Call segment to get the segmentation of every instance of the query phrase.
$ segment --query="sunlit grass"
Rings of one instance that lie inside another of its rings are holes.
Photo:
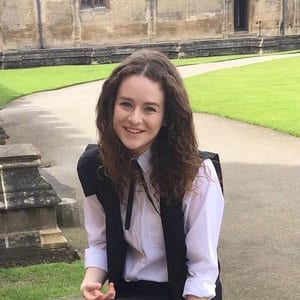
[[[95,65],[73,66],[57,66],[45,67],[22,69],[0,70],[0,109],[8,102],[21,96],[31,94],[38,91],[42,91],[51,90],[84,82],[87,82],[105,78],[112,71],[116,64],[107,64],[103,65]]]
[[[300,137],[300,57],[293,57],[260,63],[229,69],[220,70],[185,79],[185,83],[191,100],[193,110],[196,112],[204,112],[234,119],[258,125],[267,127],[294,135]]]
[[[58,66],[21,69],[0,70],[0,109],[4,107],[5,104],[19,97],[41,91],[52,90],[76,84],[103,79],[108,77],[117,64],[90,65]],[[204,57],[185,59],[179,59],[173,60],[175,65],[187,65],[236,59],[246,57],[249,55],[229,55],[231,56]]]
[[[69,264],[65,263],[59,263],[35,265],[27,267],[21,267],[6,269],[0,269],[0,300],[14,300],[18,299],[31,300],[37,300],[50,299],[55,297],[72,296],[79,296],[79,289],[84,273],[84,268],[82,259]]]
[[[235,68],[216,71],[185,79],[186,86],[195,112],[206,112],[270,128],[298,136],[300,135],[299,122],[299,102],[300,96],[299,91],[300,81],[299,74],[300,70],[299,57],[295,57],[266,62]],[[117,64],[105,64],[103,65],[62,66],[7,70],[0,70],[0,109],[4,107],[6,103],[21,96],[40,91],[50,90],[72,85],[106,78]],[[237,59],[255,55],[228,55],[230,56],[205,57],[171,60],[177,66]],[[295,53],[299,50],[284,53]],[[271,55],[283,54],[279,52]]]

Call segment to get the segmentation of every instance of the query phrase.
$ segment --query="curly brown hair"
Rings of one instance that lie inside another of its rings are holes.
[[[113,120],[114,106],[118,89],[123,79],[131,75],[142,75],[155,82],[159,83],[164,93],[165,99],[165,106],[164,123],[151,146],[152,155],[151,159],[152,169],[150,180],[155,189],[160,196],[171,201],[181,200],[184,193],[191,189],[192,183],[197,173],[200,163],[194,129],[192,114],[187,94],[180,76],[176,68],[165,55],[157,51],[153,50],[142,49],[132,54],[119,65],[114,70],[108,79],[104,82],[100,96],[96,107],[97,117],[96,122],[99,135],[99,140],[98,145],[100,150],[103,166],[121,194],[128,182],[128,178],[135,172],[131,166],[131,155],[128,149],[124,146],[115,132],[113,126]]]

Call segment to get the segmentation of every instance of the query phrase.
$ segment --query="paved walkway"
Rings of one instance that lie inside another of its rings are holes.
[[[201,149],[219,152],[221,156],[224,176],[226,202],[225,213],[220,241],[220,252],[225,300],[282,299],[293,299],[300,295],[299,250],[300,166],[300,139],[265,129],[230,120],[204,114],[194,114],[196,129]],[[41,171],[53,185],[61,197],[76,198],[81,204],[82,194],[76,173],[76,162],[87,143],[95,143],[96,137],[94,122],[94,107],[103,82],[93,82],[57,90],[30,95],[13,102],[0,111],[0,120],[10,138],[8,143],[32,143],[41,151],[43,168]],[[184,67],[179,68],[182,76],[186,77],[223,68],[237,67],[245,64],[256,63],[300,54],[261,57]],[[64,230],[72,245],[81,252],[86,245],[82,228]]]

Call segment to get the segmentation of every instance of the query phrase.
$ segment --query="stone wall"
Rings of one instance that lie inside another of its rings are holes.
[[[74,41],[73,32],[74,28],[73,19],[74,15],[73,6],[69,4],[73,1],[59,0],[41,0],[41,15],[43,30],[44,48],[59,47],[69,47],[74,45]]]
[[[269,1],[265,1],[265,3],[261,1],[257,1],[257,2],[253,7],[253,21],[251,27],[252,32],[255,32],[262,36],[266,36],[279,35],[280,33],[280,25],[282,16],[282,12],[281,8],[282,4],[280,0],[271,0]]]
[[[176,41],[197,40],[205,38],[218,38],[222,37],[223,11],[222,0],[183,1],[177,0],[175,1],[157,1],[156,16],[155,22],[156,24],[154,33],[156,42],[166,41]]]
[[[164,42],[180,42],[216,38],[226,38],[236,35],[234,27],[234,0],[106,0],[107,7],[82,8],[79,0],[0,0],[0,51],[19,49],[58,48],[96,46],[124,44],[142,44]],[[246,8],[247,12],[244,37],[263,36],[278,36],[282,34],[280,26],[282,25],[282,0],[248,0]],[[286,0],[286,35],[297,35],[300,31],[300,0]],[[41,8],[39,12],[37,3],[40,3]],[[38,17],[40,16],[41,24]]]
[[[143,0],[133,0],[129,2],[124,0],[112,0],[110,3],[110,9],[103,8],[87,9],[83,9],[79,10],[79,26],[81,30],[81,35],[79,38],[82,45],[98,45],[120,43],[131,43],[148,42],[148,22],[147,18],[148,10],[147,1]]]
[[[204,56],[211,56],[233,54],[259,53],[300,49],[300,34],[299,36],[258,37],[199,40],[191,42],[178,42],[143,44],[132,44],[95,47],[85,47],[46,49],[38,49],[27,51],[9,51],[0,53],[0,69],[22,68],[42,66],[88,64],[119,62],[132,53],[142,48],[150,48],[155,49],[164,53],[171,58],[186,58]]]
[[[9,1],[11,0],[0,0],[0,29],[1,27],[0,46],[2,45],[3,49],[14,49],[20,47],[24,49],[28,48],[30,49],[39,48],[38,41],[38,37],[37,16],[36,11],[35,0]]]

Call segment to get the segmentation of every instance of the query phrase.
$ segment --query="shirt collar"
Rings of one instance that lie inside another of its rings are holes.
[[[140,155],[138,156],[137,160],[144,173],[145,174],[146,174],[150,171],[151,165],[150,166],[150,161],[152,154],[150,148],[144,152]]]

